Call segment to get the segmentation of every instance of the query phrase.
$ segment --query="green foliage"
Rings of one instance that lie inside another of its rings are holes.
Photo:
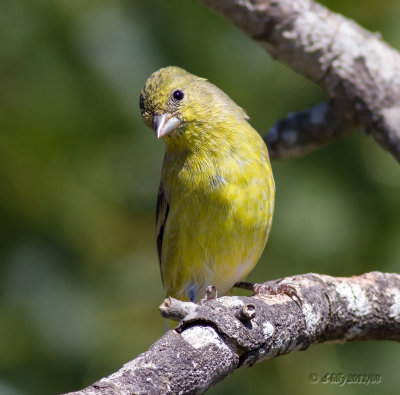
[[[255,43],[197,2],[184,0],[112,1],[40,0],[3,0],[0,16],[0,105],[0,394],[47,394],[64,392],[82,387],[109,373],[148,348],[163,332],[163,322],[156,308],[163,298],[154,238],[155,203],[164,146],[141,121],[137,97],[148,75],[162,66],[178,65],[215,83],[249,113],[252,125],[262,134],[279,118],[325,99],[324,93],[310,82],[274,61]],[[262,259],[248,279],[260,281],[310,271],[346,276],[371,270],[400,271],[400,166],[369,138],[360,134],[334,143],[303,158],[272,163],[277,187],[276,211],[271,236]],[[309,351],[279,358],[238,373],[214,388],[210,393],[332,393],[340,390],[335,385],[310,384],[307,377],[311,372],[378,373],[384,377],[381,385],[377,386],[341,386],[341,394],[355,394],[376,391],[392,394],[400,383],[394,367],[398,365],[398,344],[367,343],[313,347]],[[386,41],[400,49],[399,2],[394,0],[359,2],[324,0],[324,4],[352,18],[371,30],[381,31]]]

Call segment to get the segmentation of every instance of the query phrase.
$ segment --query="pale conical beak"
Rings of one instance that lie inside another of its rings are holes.
[[[166,135],[167,135],[173,131],[179,126],[183,123],[182,122],[179,118],[168,113],[167,113],[159,115],[155,115],[153,118],[153,127],[156,133],[158,139],[159,138],[160,138]]]

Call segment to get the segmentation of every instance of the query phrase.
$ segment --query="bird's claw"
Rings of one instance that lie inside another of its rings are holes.
[[[294,287],[287,284],[276,284],[272,285],[266,283],[262,284],[254,284],[254,295],[279,295],[284,294],[288,296],[297,303],[300,308],[302,307],[302,301]]]
[[[215,299],[219,296],[218,295],[216,287],[213,285],[209,285],[206,289],[204,298],[202,298],[199,302],[199,304],[202,304],[210,300]]]

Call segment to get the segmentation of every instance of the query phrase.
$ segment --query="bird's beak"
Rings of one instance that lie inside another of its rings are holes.
[[[158,139],[164,136],[169,134],[182,124],[182,121],[178,118],[169,113],[165,113],[165,114],[158,115],[154,115],[153,120],[153,127],[156,133]]]

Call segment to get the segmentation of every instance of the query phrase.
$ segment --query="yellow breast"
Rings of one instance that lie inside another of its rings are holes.
[[[207,285],[216,285],[219,294],[225,294],[235,283],[244,279],[257,262],[264,248],[271,227],[274,205],[275,187],[266,147],[259,135],[246,123],[246,129],[243,135],[243,141],[229,143],[216,150],[197,150],[193,152],[167,151],[162,174],[162,181],[169,206],[168,218],[165,225],[161,257],[161,270],[167,295],[182,299],[193,298],[197,300],[204,296]]]

